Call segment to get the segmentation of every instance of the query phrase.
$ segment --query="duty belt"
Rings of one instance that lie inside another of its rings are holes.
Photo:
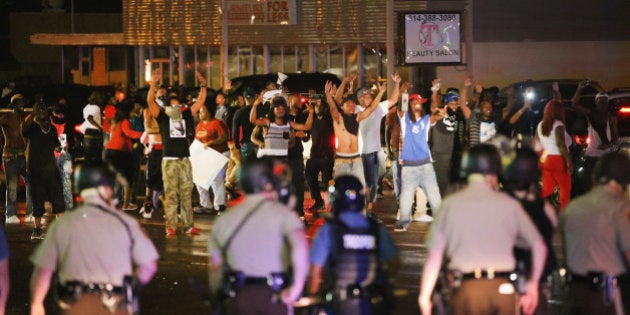
[[[581,275],[569,272],[567,280],[569,284],[581,284],[587,286],[592,290],[599,291],[603,293],[604,302],[609,305],[614,302],[614,291],[618,288],[620,284],[626,284],[628,276],[627,274],[615,275],[608,275],[608,273],[591,271],[585,275]]]
[[[484,279],[488,280],[499,279],[508,279],[513,282],[519,279],[517,274],[513,272],[498,272],[491,269],[475,269],[475,271],[468,273],[463,273],[458,270],[449,270],[446,275],[447,284],[451,288],[459,288],[464,280],[480,280]]]
[[[497,278],[511,278],[509,277],[513,275],[513,272],[495,272],[491,270],[476,270],[475,272],[467,273],[462,274],[462,280],[479,279],[486,279],[491,280]]]
[[[59,306],[63,309],[70,309],[75,302],[80,299],[83,294],[91,294],[100,295],[101,301],[105,307],[109,309],[113,314],[116,309],[120,309],[131,306],[131,301],[133,298],[133,293],[130,293],[131,286],[128,288],[124,286],[115,286],[111,284],[103,283],[85,283],[78,281],[69,281],[63,285],[59,284],[57,295]]]
[[[123,294],[124,292],[124,287],[120,286],[115,286],[111,284],[97,283],[83,283],[79,281],[70,281],[60,287],[66,292],[79,293],[100,293]]]
[[[5,149],[2,154],[2,158],[10,160],[11,159],[16,159],[16,158],[25,156],[25,151],[23,150],[19,150],[15,151],[11,150],[7,150]]]

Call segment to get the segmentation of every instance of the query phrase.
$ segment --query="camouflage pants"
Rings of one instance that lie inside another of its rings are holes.
[[[177,229],[178,218],[177,211],[179,207],[184,230],[193,226],[192,197],[193,182],[192,177],[192,168],[189,158],[175,159],[164,158],[162,161],[162,170],[164,187],[165,203],[166,228],[170,228]]]

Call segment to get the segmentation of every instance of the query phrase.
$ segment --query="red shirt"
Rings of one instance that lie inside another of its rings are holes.
[[[102,125],[103,130],[107,133],[111,132],[111,125],[110,121],[114,118],[116,109],[115,110],[115,106],[111,105],[107,104],[109,105],[106,105],[103,112],[104,114]]]
[[[228,138],[228,128],[226,124],[221,119],[214,119],[208,120],[203,120],[199,122],[196,129],[195,138],[203,143],[219,138],[221,136],[225,135],[225,141],[219,144],[210,145],[211,148],[221,153],[229,150],[227,142]]]
[[[132,151],[132,146],[133,144],[132,139],[139,139],[143,133],[138,131],[133,130],[130,123],[128,119],[124,119],[124,120],[116,125],[111,132],[111,136],[109,141],[106,145],[106,149],[116,150],[130,152]]]

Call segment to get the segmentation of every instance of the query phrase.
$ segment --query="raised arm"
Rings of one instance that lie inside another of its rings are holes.
[[[350,74],[343,79],[334,96],[335,100],[338,104],[342,102],[346,90],[346,86],[349,85],[350,89],[349,94],[352,94],[352,88],[354,84],[355,83],[353,83],[356,78],[356,74]]]
[[[262,99],[265,91],[263,89],[260,94],[259,96],[254,103],[250,112],[250,122],[253,124],[257,126],[269,126],[270,122],[269,119],[265,118],[258,118],[257,112],[258,110],[258,106],[262,103]]]
[[[438,107],[441,103],[440,95],[441,95],[440,91],[441,87],[441,81],[438,77],[432,81],[432,85],[431,90],[432,91],[431,98],[431,104],[430,108],[433,110]]]
[[[398,73],[396,71],[396,73],[392,75],[392,79],[394,82],[394,86],[392,91],[392,95],[388,97],[388,102],[387,106],[388,108],[387,110],[388,112],[394,108],[400,97],[400,86],[402,79]]]
[[[338,109],[337,104],[333,97],[336,91],[334,84],[330,81],[327,81],[325,87],[325,93],[327,101],[330,110],[331,118],[338,123],[341,118],[340,113]]]
[[[307,131],[311,129],[313,120],[314,112],[314,108],[310,102],[309,101],[306,105],[307,109],[309,112],[306,122],[304,124],[300,123],[296,123],[292,122],[290,123],[291,127],[292,128],[297,131]]]
[[[531,100],[527,97],[525,97],[523,107],[513,114],[509,121],[510,124],[514,124],[518,121],[525,111],[531,108]],[[512,109],[517,98],[513,94],[513,87],[509,87],[507,91],[508,97],[508,102],[506,107],[504,111],[510,112]],[[526,90],[526,96],[529,91],[533,91],[533,87],[528,87]]]
[[[483,91],[483,84],[480,82],[476,82],[474,87],[473,96],[471,100],[470,99],[470,104],[472,104],[471,109],[473,110],[479,107],[481,99],[481,95]]]
[[[192,114],[195,115],[197,114],[202,105],[204,105],[206,100],[207,94],[206,78],[198,71],[196,71],[196,75],[200,83],[200,89],[198,97],[196,102],[192,105],[190,109]]]
[[[584,80],[579,83],[575,93],[572,99],[572,105],[575,110],[584,115],[589,115],[591,114],[591,110],[584,106],[583,105],[580,100],[581,95],[583,90],[586,85],[586,80]]]
[[[468,76],[464,81],[464,86],[462,90],[462,93],[459,100],[461,109],[465,119],[468,120],[470,117],[472,112],[470,107],[468,105],[468,93],[473,81],[471,76]]]
[[[158,68],[157,70],[153,71],[149,90],[147,94],[147,102],[149,111],[152,117],[157,118],[160,112],[160,108],[156,101],[156,97],[157,85],[161,78],[161,72]]]
[[[378,90],[379,90],[377,94],[374,98],[372,102],[369,107],[368,107],[357,115],[357,119],[359,122],[369,117],[374,111],[380,102],[383,96],[386,91],[386,83],[379,83],[378,86]]]
[[[558,100],[556,101],[561,101],[562,99],[562,95],[561,95],[558,82],[554,82],[552,83],[553,93],[553,99]]]

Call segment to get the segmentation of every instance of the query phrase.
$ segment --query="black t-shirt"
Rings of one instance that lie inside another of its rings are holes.
[[[171,119],[162,109],[156,119],[159,126],[163,147],[163,157],[174,157],[178,158],[189,157],[189,147],[191,139],[194,137],[194,133],[193,118],[190,109],[186,108],[182,113],[182,119],[177,121]]]
[[[431,127],[431,148],[433,153],[445,153],[450,154],[456,151],[461,151],[463,147],[460,133],[464,128],[465,118],[460,108],[455,111],[449,109],[444,118],[436,122],[435,126]]]
[[[335,139],[333,121],[330,115],[327,113],[318,117],[317,114],[313,119],[311,131],[312,144],[310,158],[334,158],[335,154],[335,149],[334,145]]]
[[[45,133],[37,123],[33,122],[28,130],[23,130],[24,137],[28,140],[27,151],[27,160],[29,172],[49,171],[57,168],[54,153],[55,148],[59,145],[56,129],[52,124],[49,125],[49,129]]]
[[[240,149],[241,146],[245,143],[251,143],[251,135],[255,127],[255,125],[250,122],[250,114],[253,107],[252,105],[248,105],[235,112],[232,125],[231,134],[232,138],[236,147]],[[257,108],[257,117],[264,117],[269,110],[268,104],[264,105],[259,105]]]
[[[303,158],[303,149],[302,140],[308,140],[308,135],[303,138],[295,137],[294,145],[289,147],[288,152],[288,158]],[[305,123],[308,117],[308,112],[300,112],[296,115],[288,114],[288,121],[291,122],[303,124]]]

